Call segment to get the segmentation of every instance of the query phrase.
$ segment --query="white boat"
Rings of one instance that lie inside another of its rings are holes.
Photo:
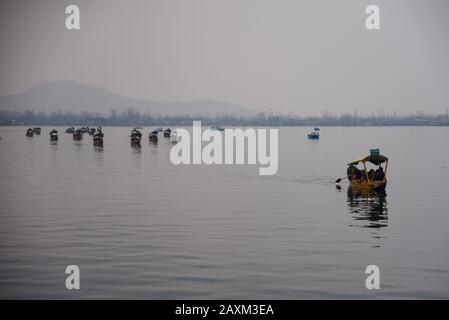
[[[178,141],[178,136],[176,130],[172,130],[170,133],[170,143],[177,143]]]
[[[209,128],[212,130],[224,131],[225,129],[221,127],[217,126],[213,126]]]

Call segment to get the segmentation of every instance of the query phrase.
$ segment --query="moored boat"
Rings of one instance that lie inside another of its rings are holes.
[[[158,129],[154,130],[151,132],[150,132],[149,136],[149,140],[153,142],[157,142],[158,140],[158,130],[156,130]]]
[[[57,130],[53,129],[49,134],[50,136],[50,140],[53,141],[57,141],[58,139],[58,135]]]
[[[83,137],[83,133],[81,129],[77,129],[73,134],[73,140],[82,140]]]
[[[140,131],[136,128],[134,128],[131,133],[131,145],[136,146],[140,145],[141,137],[142,135]]]
[[[177,131],[175,130],[173,130],[170,135],[170,143],[176,143],[178,142],[178,138]]]
[[[93,136],[93,144],[97,146],[102,146],[103,144],[104,135],[100,126],[96,131],[94,135]]]

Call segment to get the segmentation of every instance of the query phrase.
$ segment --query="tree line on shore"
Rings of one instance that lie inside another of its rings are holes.
[[[449,126],[449,117],[448,112],[441,114],[426,114],[421,112],[405,115],[364,115],[350,114],[332,115],[325,113],[321,116],[301,116],[289,114],[259,113],[253,116],[241,116],[226,114],[216,116],[200,115],[159,115],[155,116],[148,113],[143,114],[134,110],[130,110],[119,113],[113,111],[107,116],[94,113],[84,112],[77,113],[71,112],[56,112],[48,113],[29,111],[0,111],[0,125],[22,125],[26,126],[35,125],[63,126],[68,125],[113,126],[134,126],[138,125],[147,126],[190,126],[194,120],[201,120],[204,125],[239,126]]]

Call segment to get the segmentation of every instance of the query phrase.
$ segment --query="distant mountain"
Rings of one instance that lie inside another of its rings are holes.
[[[214,116],[228,114],[232,114],[238,116],[246,116],[253,115],[256,113],[240,106],[221,101],[205,100],[186,102],[166,101],[162,102],[150,101],[125,97],[114,94],[104,88],[79,83],[72,81],[44,81],[33,87],[29,88],[23,92],[18,94],[0,97],[0,110],[18,111],[33,110],[37,112],[41,111],[49,113],[54,111],[71,112],[79,113],[85,111],[107,115],[114,109],[117,113],[131,109],[144,113],[148,113],[150,111],[152,115],[203,115]]]

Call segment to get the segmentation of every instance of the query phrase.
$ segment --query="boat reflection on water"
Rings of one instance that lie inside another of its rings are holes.
[[[372,191],[374,190],[355,188],[349,185],[347,192],[347,202],[349,210],[354,220],[360,223],[352,226],[368,228],[382,228],[388,226],[388,212],[386,196],[387,196],[385,191]]]
[[[99,145],[94,145],[94,151],[98,153],[102,153],[104,150],[103,144],[97,144]]]

